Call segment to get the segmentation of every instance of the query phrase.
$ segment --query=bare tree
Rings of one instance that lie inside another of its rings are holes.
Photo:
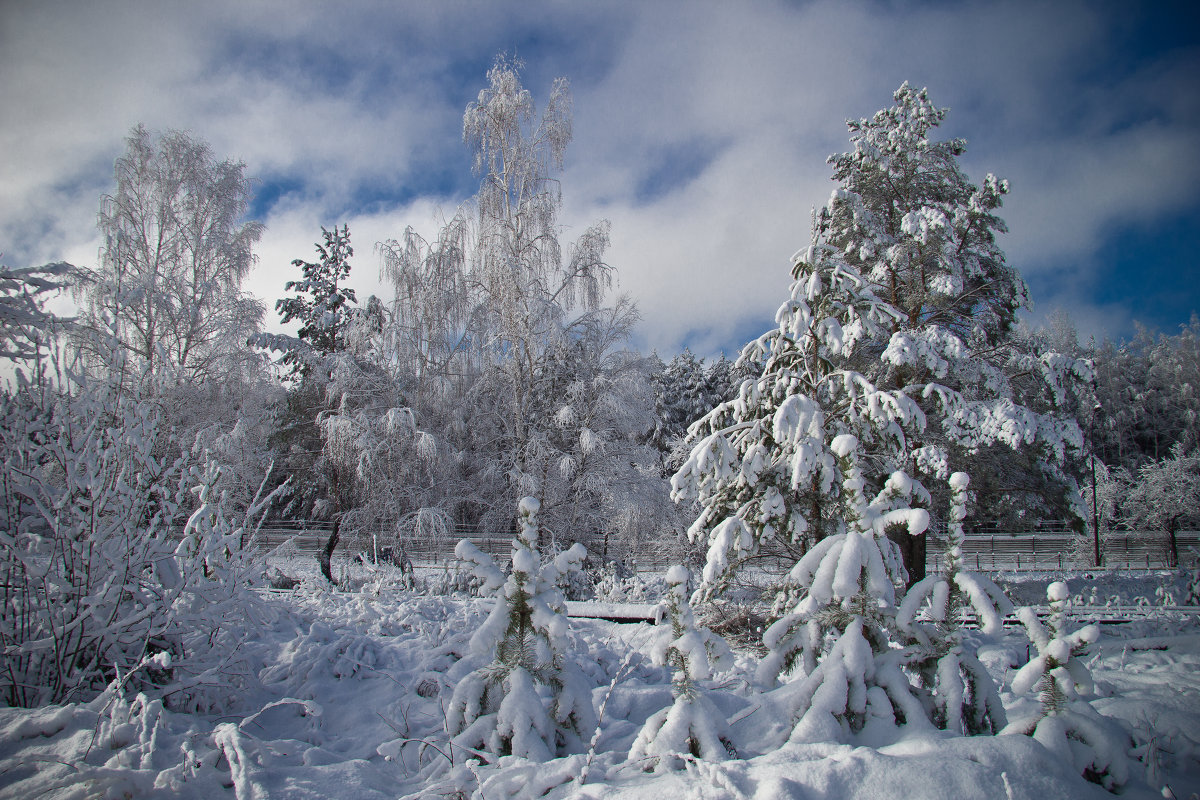
[[[604,260],[609,224],[600,220],[571,243],[562,242],[558,217],[562,199],[557,177],[572,130],[567,81],[556,81],[541,115],[521,83],[518,64],[500,58],[489,72],[487,85],[464,113],[464,135],[481,182],[477,196],[427,240],[409,228],[401,238],[380,244],[383,272],[395,289],[390,305],[370,305],[351,327],[349,349],[334,372],[331,390],[338,411],[322,418],[326,457],[355,474],[361,503],[346,519],[347,528],[363,525],[413,527],[406,520],[440,520],[501,532],[511,527],[513,503],[526,494],[540,500],[546,530],[574,541],[602,531],[633,539],[652,530],[651,510],[668,505],[665,485],[654,466],[653,451],[638,438],[651,427],[652,402],[642,360],[623,349],[637,311],[625,297],[606,305],[613,270]]]
[[[156,137],[139,124],[127,139],[127,152],[115,162],[116,192],[102,199],[98,225],[103,238],[99,267],[76,287],[84,306],[77,340],[82,351],[93,352],[96,333],[113,335],[130,356],[124,383],[148,388],[147,378],[177,384],[199,383],[229,373],[231,358],[248,353],[244,344],[263,316],[262,304],[239,288],[254,262],[252,247],[263,231],[261,223],[240,221],[247,211],[251,187],[241,162],[217,161],[207,144],[175,130]]]

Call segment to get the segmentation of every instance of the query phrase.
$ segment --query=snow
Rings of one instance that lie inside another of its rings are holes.
[[[960,737],[938,731],[882,733],[873,745],[794,742],[774,750],[767,744],[783,721],[778,695],[760,695],[746,688],[757,659],[739,652],[733,673],[702,683],[717,717],[724,718],[738,757],[709,762],[683,756],[683,770],[655,773],[627,757],[647,719],[673,706],[668,670],[650,662],[658,632],[655,626],[572,618],[566,637],[595,687],[589,698],[600,720],[586,783],[577,783],[588,757],[585,751],[539,763],[509,755],[490,763],[450,766],[439,695],[470,636],[490,613],[489,600],[418,595],[381,586],[362,592],[337,592],[304,581],[296,592],[270,592],[263,600],[270,610],[251,645],[259,686],[230,707],[210,714],[183,714],[135,692],[122,699],[107,694],[91,703],[0,710],[0,798],[130,797],[135,798],[439,798],[461,790],[466,797],[653,800],[712,797],[890,800],[894,798],[1105,798],[1113,795],[1079,777],[1071,765],[1038,741],[1023,735]],[[1122,798],[1156,799],[1165,784],[1181,799],[1200,789],[1200,625],[1193,616],[1156,611],[1128,624],[1104,626],[1082,657],[1095,679],[1091,705],[1129,734],[1135,751],[1154,766],[1134,760]],[[981,650],[980,658],[1006,685],[1026,656],[1027,642],[1019,630],[1008,628],[999,641]],[[1005,582],[1022,601],[1045,596],[1046,579],[1031,575],[1025,584]],[[1013,719],[1024,717],[1037,702],[1005,689],[1002,697]],[[1122,576],[1121,591],[1153,597],[1156,580]],[[1087,587],[1081,574],[1064,581],[1077,591]]]

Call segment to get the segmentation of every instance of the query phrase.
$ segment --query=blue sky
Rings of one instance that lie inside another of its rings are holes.
[[[361,295],[382,291],[373,245],[413,227],[428,237],[476,188],[460,129],[463,108],[475,97],[497,52],[514,54],[526,63],[525,85],[540,102],[558,75],[571,80],[576,130],[563,177],[565,240],[602,217],[613,223],[611,262],[644,315],[635,344],[667,354],[687,344],[699,353],[731,352],[768,325],[787,288],[789,255],[807,244],[809,215],[833,190],[825,157],[848,148],[844,120],[873,114],[903,81],[928,87],[934,102],[952,109],[942,132],[970,142],[963,166],[977,182],[992,171],[1013,184],[1003,212],[1011,230],[1001,244],[1033,289],[1033,321],[1060,307],[1070,312],[1084,335],[1129,337],[1135,320],[1172,333],[1200,306],[1200,26],[1189,4],[1092,2],[529,2],[512,3],[298,2],[0,2],[0,252],[12,267],[60,259],[91,265],[97,260],[96,211],[130,127],[181,128],[209,141],[217,155],[243,160],[260,182],[253,212],[268,226],[248,288],[272,302],[292,275],[291,259],[311,256],[322,225],[350,224],[356,250],[353,279]]]

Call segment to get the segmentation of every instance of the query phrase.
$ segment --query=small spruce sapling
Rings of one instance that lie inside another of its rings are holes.
[[[450,677],[460,674],[447,711],[446,727],[454,746],[469,752],[478,747],[497,755],[516,755],[539,761],[583,749],[582,734],[594,727],[589,681],[577,665],[565,655],[567,626],[565,602],[557,584],[562,576],[580,569],[587,551],[578,543],[551,560],[543,561],[537,549],[539,502],[530,496],[520,500],[518,511],[522,528],[512,545],[512,569],[507,579],[490,558],[465,539],[456,548],[457,557],[471,564],[475,576],[483,582],[480,593],[496,598],[492,613],[470,639],[468,654],[452,669]]]
[[[653,768],[659,772],[681,768],[685,754],[707,761],[724,761],[733,751],[724,717],[696,682],[710,679],[714,670],[728,669],[732,664],[732,654],[725,640],[714,632],[697,626],[688,598],[689,570],[677,564],[669,570],[666,577],[668,587],[663,602],[666,608],[667,623],[651,653],[654,663],[669,666],[673,671],[672,691],[675,703],[651,715],[636,738],[630,752],[630,760],[650,759]]]
[[[896,587],[907,580],[898,546],[886,535],[888,528],[904,526],[912,536],[925,531],[929,518],[926,511],[909,507],[914,482],[901,472],[893,473],[882,491],[869,503],[864,493],[865,483],[858,461],[858,441],[853,435],[841,434],[830,443],[843,479],[842,505],[847,531],[823,539],[792,568],[787,581],[804,595],[793,610],[768,627],[762,638],[769,652],[759,666],[757,677],[763,687],[773,686],[780,675],[799,665],[805,676],[778,689],[778,698],[788,706],[793,720],[791,742],[843,741],[862,733],[884,733],[901,723],[913,729],[929,727],[925,709],[902,670],[904,650],[892,646],[899,635],[895,622]]]
[[[962,571],[963,521],[966,515],[968,476],[961,471],[950,476],[951,502],[948,530],[948,544],[944,559],[945,574],[929,576],[910,587],[897,613],[897,624],[906,636],[911,654],[908,666],[918,677],[922,688],[926,691],[930,717],[938,728],[969,735],[997,733],[1007,722],[996,684],[976,655],[976,647],[963,637],[961,615],[969,608],[974,611],[984,634],[991,637],[1001,633],[1004,615],[1012,611],[1012,603],[992,581],[982,576]]]
[[[1191,547],[1191,551],[1193,558],[1193,566],[1185,573],[1186,587],[1185,604],[1190,605],[1200,605],[1200,551]]]
[[[1083,697],[1092,693],[1092,678],[1079,656],[1099,637],[1099,628],[1094,624],[1068,632],[1065,610],[1070,591],[1064,582],[1053,582],[1047,588],[1050,611],[1047,625],[1043,625],[1032,608],[1023,606],[1016,612],[1039,654],[1015,674],[1011,684],[1014,694],[1025,694],[1036,689],[1040,705],[1034,714],[1011,722],[1002,732],[1030,735],[1066,762],[1074,764],[1084,777],[1111,790],[1119,789],[1129,778],[1128,751],[1132,744],[1128,736],[1112,721],[1096,712]]]

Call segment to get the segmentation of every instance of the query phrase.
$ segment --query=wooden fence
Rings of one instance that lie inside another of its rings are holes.
[[[989,572],[1004,570],[1045,570],[1071,568],[1075,544],[1083,537],[1085,552],[1091,553],[1091,537],[1055,532],[967,534],[963,547],[964,561],[968,569]],[[1110,569],[1160,569],[1169,567],[1169,547],[1166,532],[1111,532],[1102,537],[1102,567]],[[467,538],[483,551],[503,561],[510,554],[512,534],[460,531],[446,541],[419,541],[405,543],[405,555],[417,565],[440,565],[454,561],[453,549],[460,538]],[[265,527],[259,532],[258,545],[268,550],[273,550],[290,541],[300,553],[315,554],[325,543],[331,527],[325,523],[297,523]],[[344,536],[338,552],[360,552],[377,559],[388,560],[394,553],[394,538],[387,534],[359,534]],[[649,548],[640,553],[626,554],[610,549],[610,557],[631,556],[642,570],[666,569],[671,559],[668,548]],[[1180,565],[1197,565],[1200,531],[1182,531],[1176,536]],[[927,568],[931,573],[940,571],[946,543],[944,538],[931,533],[927,540]]]
[[[965,536],[962,556],[968,569],[980,571],[1065,569],[1073,566],[1074,551],[1079,544],[1089,557],[1092,552],[1091,536],[1056,533],[1018,534],[1010,533]],[[1120,532],[1103,533],[1101,541],[1101,567],[1109,569],[1162,569],[1170,566],[1170,551],[1167,534],[1163,532]],[[1197,564],[1196,548],[1200,546],[1200,533],[1192,530],[1176,534],[1180,565]],[[927,568],[932,572],[940,571],[946,543],[944,539],[930,537],[927,542]]]

